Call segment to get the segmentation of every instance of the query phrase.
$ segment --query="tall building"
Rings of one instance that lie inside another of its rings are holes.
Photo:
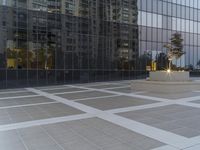
[[[184,51],[187,53],[180,59],[173,62],[176,67],[182,67],[198,69],[200,56],[199,48],[200,30],[200,2],[197,0],[0,0],[0,88],[10,87],[31,86],[68,83],[89,82],[109,80],[115,80],[141,78],[146,76],[146,67],[150,64],[152,60],[156,61],[157,59],[162,62],[167,50],[163,46],[169,42],[173,33],[180,32],[184,41]]]

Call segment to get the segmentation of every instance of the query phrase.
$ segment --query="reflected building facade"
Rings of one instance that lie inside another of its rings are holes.
[[[0,88],[11,87],[32,86],[68,83],[89,82],[109,80],[128,79],[132,78],[135,70],[136,59],[138,54],[138,28],[137,21],[138,13],[136,0],[48,0],[0,0],[0,55]]]
[[[163,61],[167,50],[162,46],[170,41],[172,34],[176,32],[181,32],[184,42],[184,51],[187,53],[174,63],[177,67],[189,67],[195,69],[200,68],[200,54],[199,50],[200,30],[200,2],[197,0],[0,0],[0,88],[12,87],[45,85],[69,83],[94,82],[97,81],[116,80],[142,78],[146,76],[146,66],[154,60]]]
[[[149,52],[154,55],[152,59],[155,59],[156,54],[162,53],[166,53],[167,50],[162,46],[169,43],[170,39],[175,32],[179,32],[182,35],[185,55],[172,63],[178,67],[186,68],[194,71],[199,69],[200,65],[200,35],[200,0],[138,0],[138,14],[139,36],[139,40],[140,54],[143,54]]]

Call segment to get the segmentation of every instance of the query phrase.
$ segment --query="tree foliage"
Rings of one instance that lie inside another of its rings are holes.
[[[183,51],[183,42],[182,35],[179,33],[177,32],[173,34],[171,39],[170,40],[171,42],[163,46],[166,47],[168,50],[168,59],[172,59],[174,58],[178,59],[179,58],[184,54],[186,53],[184,52]]]
[[[52,48],[49,48],[47,49],[42,48],[38,50],[37,53],[38,56],[35,58],[38,59],[39,68],[44,69],[52,69],[53,61],[54,52]]]

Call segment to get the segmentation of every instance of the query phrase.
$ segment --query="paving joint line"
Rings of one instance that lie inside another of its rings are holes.
[[[172,105],[175,103],[171,102],[159,102],[155,103],[149,104],[137,106],[133,106],[122,108],[110,109],[105,111],[105,112],[114,113],[114,114],[119,113],[123,113],[132,111],[143,110],[147,109],[160,107],[165,106]]]
[[[78,90],[78,91],[64,92],[51,93],[49,94],[59,95],[64,94],[68,94],[79,93],[91,91],[95,91],[93,90]],[[47,93],[49,93],[48,91]],[[45,92],[46,92],[46,91],[45,90]]]
[[[196,140],[194,143],[191,143],[187,138],[173,133],[160,129],[141,123],[130,119],[119,116],[115,114],[109,113],[95,108],[88,106],[75,102],[69,100],[61,97],[50,94],[47,93],[42,91],[31,88],[27,88],[27,90],[31,91],[40,95],[53,99],[70,106],[83,111],[90,114],[95,117],[97,117],[115,124],[130,130],[136,132],[140,134],[156,140],[166,144],[171,145],[178,148],[184,148],[195,144]]]
[[[108,90],[116,89],[125,88],[132,87],[130,86],[118,86],[116,87],[103,88],[99,88],[101,89]],[[97,87],[97,89],[98,89],[98,88]]]
[[[72,87],[85,89],[99,91],[100,92],[104,92],[114,94],[127,96],[137,98],[142,98],[148,100],[148,99],[151,100],[162,102],[167,102],[172,100],[168,99],[153,97],[147,96],[137,95],[133,93],[124,93],[120,92],[112,91],[101,89],[90,88],[81,86],[79,86],[69,85]]]
[[[177,101],[184,102],[188,102],[200,100],[200,96],[195,96],[193,97],[189,97],[185,98],[175,99]]]
[[[38,89],[42,91],[47,91],[58,90],[65,89],[69,89],[71,87],[64,86],[62,87],[52,88],[50,88]]]
[[[122,95],[111,95],[109,96],[105,96],[93,97],[80,99],[71,100],[75,102],[81,101],[90,100],[100,99],[107,98],[118,97]]]
[[[79,114],[66,116],[50,118],[38,120],[27,121],[25,122],[15,123],[3,125],[0,125],[0,132],[4,131],[8,131],[13,130],[25,128],[38,126],[52,124],[59,123],[63,122],[72,121],[78,120],[92,118],[96,116],[86,113],[83,114]]]

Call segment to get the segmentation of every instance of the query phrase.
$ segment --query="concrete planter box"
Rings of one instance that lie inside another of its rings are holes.
[[[177,81],[181,82],[190,81],[190,77],[189,72],[183,71],[185,72],[179,71],[173,71],[169,73],[165,71],[156,71],[154,72],[150,72],[149,79],[151,81],[168,81],[173,82],[171,81],[179,82]]]
[[[153,72],[150,72],[150,75],[148,80],[138,80],[132,81],[132,85],[131,86],[133,91],[145,91],[155,93],[162,93],[167,94],[174,93],[180,93],[189,92],[193,91],[200,90],[200,82],[190,80],[189,73],[190,72],[182,72],[174,71],[169,73],[165,71],[157,71]]]

